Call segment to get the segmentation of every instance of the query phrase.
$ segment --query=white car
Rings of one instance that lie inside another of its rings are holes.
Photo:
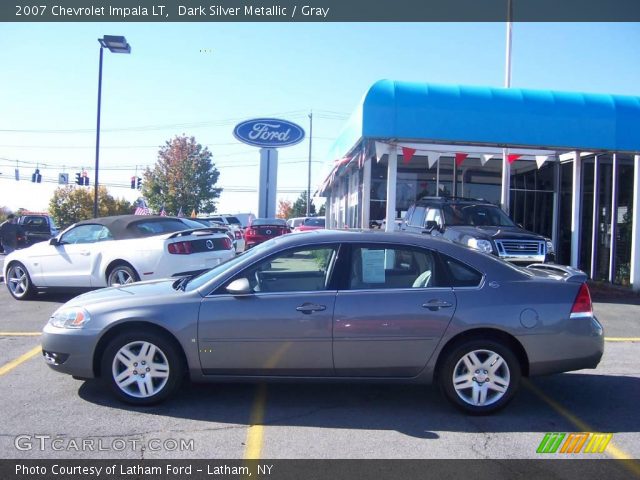
[[[183,219],[163,216],[124,215],[94,219],[76,223],[48,242],[41,242],[24,249],[14,251],[5,258],[4,273],[5,282],[11,295],[18,300],[26,299],[39,290],[95,288],[125,284],[143,280],[185,276],[211,268],[234,257],[235,253],[232,242],[222,229],[211,227],[192,228]]]

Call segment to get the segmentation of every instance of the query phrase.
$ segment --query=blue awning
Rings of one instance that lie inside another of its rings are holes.
[[[345,155],[364,138],[389,139],[430,143],[459,143],[564,150],[640,152],[640,97],[616,95],[562,92],[543,90],[444,85],[383,80],[374,84],[366,94],[330,151],[330,158],[339,158]]]

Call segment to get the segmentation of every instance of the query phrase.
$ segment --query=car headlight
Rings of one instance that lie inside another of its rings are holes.
[[[49,324],[55,327],[62,328],[83,328],[91,319],[90,315],[84,308],[76,307],[72,307],[68,308],[61,308],[54,313],[49,320]]]
[[[478,239],[474,238],[470,238],[466,241],[468,246],[477,250],[487,253],[492,253],[493,249],[490,241],[486,240]]]
[[[551,240],[547,239],[546,241],[546,245],[547,253],[550,254],[554,254],[555,252],[554,248],[553,243]]]

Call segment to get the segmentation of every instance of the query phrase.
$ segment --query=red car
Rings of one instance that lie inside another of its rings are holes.
[[[246,249],[250,248],[272,238],[292,232],[284,219],[268,218],[256,218],[251,221],[245,232]]]
[[[298,232],[314,230],[321,229],[325,228],[325,217],[309,217],[304,220],[302,224],[296,227],[294,231]]]

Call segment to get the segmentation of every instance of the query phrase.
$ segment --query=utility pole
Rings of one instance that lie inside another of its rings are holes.
[[[508,0],[507,7],[506,44],[505,77],[505,88],[510,88],[511,84],[511,55],[512,33],[512,0]],[[508,161],[508,149],[503,147],[503,164],[502,173],[501,196],[501,207],[508,215],[510,207],[510,165]]]
[[[309,217],[310,215],[310,209],[311,197],[310,193],[311,183],[311,173],[312,151],[312,133],[313,123],[312,110],[309,115],[309,143],[308,166],[308,184],[307,188],[306,211],[306,216]]]

